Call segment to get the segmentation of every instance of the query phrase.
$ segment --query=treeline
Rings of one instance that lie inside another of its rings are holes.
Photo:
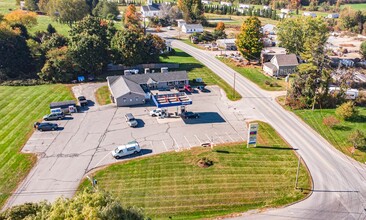
[[[267,9],[261,9],[252,7],[239,11],[237,7],[233,7],[224,5],[205,5],[204,8],[205,13],[212,13],[222,15],[234,15],[241,16],[239,15],[248,16],[255,16],[267,18],[272,18],[270,19],[276,20],[278,19],[277,12],[276,10],[272,10],[271,8]]]
[[[96,17],[88,16],[77,22],[71,28],[69,37],[62,36],[49,24],[47,31],[43,31],[30,35],[26,29],[30,22],[24,23],[21,18],[17,23],[13,20],[7,20],[12,14],[19,12],[15,11],[3,17],[0,27],[0,81],[7,80],[37,78],[45,81],[56,82],[69,82],[74,79],[79,75],[100,75],[109,63],[123,64],[127,66],[130,66],[142,63],[148,63],[159,62],[159,57],[165,49],[165,43],[160,37],[149,34],[144,35],[144,31],[141,27],[139,18],[135,17],[135,13],[127,11],[125,19],[125,27],[122,31],[116,29],[113,22]],[[21,12],[28,16],[28,12]],[[135,10],[133,5],[131,10]]]

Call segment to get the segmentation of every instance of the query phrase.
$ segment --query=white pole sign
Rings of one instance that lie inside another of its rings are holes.
[[[251,123],[249,124],[248,133],[248,139],[247,146],[248,148],[250,144],[254,144],[256,147],[257,141],[257,137],[258,127],[259,127],[258,123]]]

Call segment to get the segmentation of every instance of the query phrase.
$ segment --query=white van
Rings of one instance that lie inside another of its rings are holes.
[[[53,108],[55,109],[51,109],[51,114],[59,114],[63,113],[62,109],[60,108]]]
[[[137,141],[131,141],[124,145],[119,146],[114,150],[111,152],[112,156],[116,158],[116,159],[120,159],[122,157],[127,156],[132,154],[136,154],[140,152],[141,150],[141,149]]]

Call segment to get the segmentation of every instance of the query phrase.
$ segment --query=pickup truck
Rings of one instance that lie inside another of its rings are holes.
[[[193,91],[192,87],[189,85],[184,85],[184,89],[189,92],[192,93]]]
[[[86,98],[84,97],[86,96],[79,96],[78,99],[80,106],[87,106],[88,104],[88,102]]]

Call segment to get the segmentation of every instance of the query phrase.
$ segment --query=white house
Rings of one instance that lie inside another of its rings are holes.
[[[160,8],[161,6],[160,4],[156,4],[151,0],[147,0],[147,5],[145,6],[141,6],[141,13],[143,17],[152,17],[159,16],[161,12]]]
[[[225,2],[221,1],[220,3],[221,5],[232,6],[232,3],[230,2]]]
[[[315,18],[317,16],[316,13],[312,12],[303,12],[303,16],[309,16],[313,18]]]
[[[299,64],[297,58],[295,54],[283,54],[279,55],[274,55],[270,61],[263,64],[263,71],[269,75],[278,77],[281,76],[286,76],[295,72],[296,68]]]
[[[269,10],[271,7],[267,5],[264,5],[263,8],[265,10]]]
[[[281,8],[281,13],[285,14],[289,14],[293,11],[291,9],[287,9],[283,8],[282,10]]]
[[[345,92],[345,98],[349,100],[353,100],[357,98],[359,94],[359,91],[356,89],[347,89]],[[341,91],[340,87],[334,86],[330,86],[329,89],[329,91],[331,94],[336,92],[340,92]]]
[[[328,14],[327,17],[328,18],[334,19],[339,18],[339,14],[337,13],[330,13],[332,14]]]
[[[182,28],[183,25],[187,23],[182,19],[179,19],[175,21],[177,21],[178,28]]]
[[[200,24],[183,24],[182,27],[182,32],[187,33],[201,33],[205,30],[203,30],[203,26]]]
[[[249,9],[250,7],[250,5],[246,4],[239,4],[239,8],[244,9]]]
[[[236,40],[237,39],[218,39],[217,41],[216,39],[217,46],[221,48],[224,48],[226,50],[237,50],[236,43],[235,44]]]
[[[207,0],[202,0],[203,5],[204,4],[209,4],[207,5],[211,4],[211,1]]]

